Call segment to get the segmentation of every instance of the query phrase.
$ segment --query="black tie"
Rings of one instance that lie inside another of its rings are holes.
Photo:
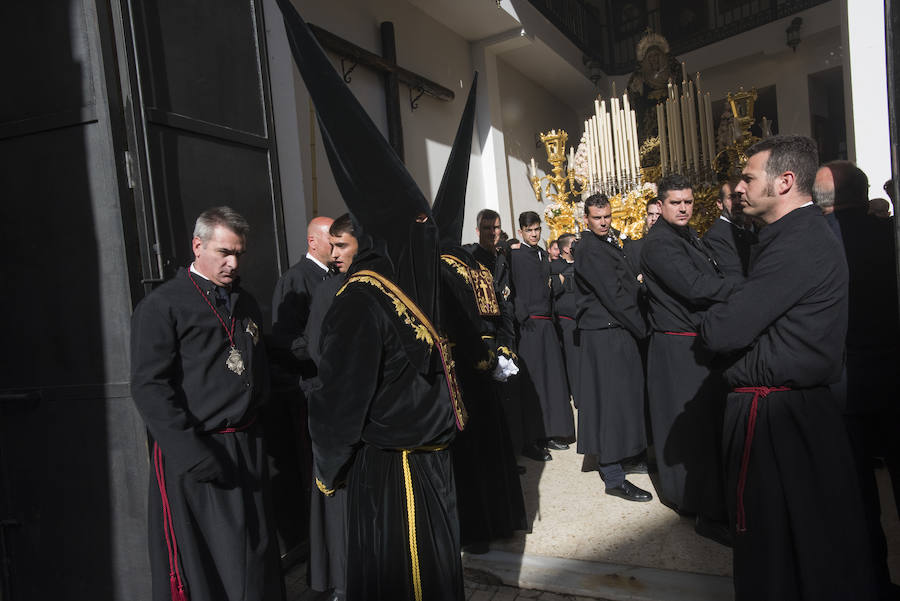
[[[217,299],[217,304],[224,305],[226,310],[229,314],[231,313],[230,298],[229,290],[223,287],[218,286],[216,287]]]

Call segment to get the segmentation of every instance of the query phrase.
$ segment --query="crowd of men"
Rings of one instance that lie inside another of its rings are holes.
[[[543,249],[539,214],[520,214],[518,247],[501,244],[501,216],[487,208],[477,215],[478,243],[463,247],[438,208],[399,225],[408,246],[397,255],[360,228],[353,214],[310,221],[307,256],[282,275],[274,292],[268,357],[259,307],[237,278],[250,226],[228,206],[209,209],[197,219],[192,242],[194,262],[139,303],[132,320],[132,391],[153,441],[149,520],[155,601],[284,598],[268,490],[265,443],[257,420],[269,394],[270,369],[301,384],[295,402],[307,408],[314,481],[310,506],[310,586],[337,599],[463,599],[461,547],[475,553],[527,526],[520,477],[529,460],[547,461],[573,443],[599,473],[608,494],[634,503],[654,498],[626,477],[652,471],[657,496],[677,513],[696,518],[696,532],[733,547],[737,599],[892,599],[872,458],[882,457],[898,482],[895,401],[898,318],[892,221],[869,214],[866,176],[848,161],[820,166],[812,139],[777,135],[754,145],[740,179],[722,185],[718,203],[722,215],[701,239],[690,226],[694,202],[692,182],[672,174],[657,182],[658,200],[648,202],[645,236],[632,242],[613,229],[610,199],[597,193],[584,201],[586,231],[562,236]]]

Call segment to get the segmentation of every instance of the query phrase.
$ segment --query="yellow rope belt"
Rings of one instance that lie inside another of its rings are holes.
[[[409,453],[420,452],[432,452],[446,449],[446,446],[432,446],[402,450],[402,461],[405,486],[408,523],[408,534],[415,601],[423,601],[422,585],[417,546],[415,502],[411,472],[408,459]]]

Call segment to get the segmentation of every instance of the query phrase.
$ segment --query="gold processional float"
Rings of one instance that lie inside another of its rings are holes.
[[[570,147],[566,156],[567,131],[555,130],[540,135],[552,173],[540,177],[533,157],[530,166],[531,182],[537,201],[547,203],[544,211],[551,241],[566,233],[578,234],[585,229],[583,200],[600,191],[609,197],[612,210],[612,225],[623,238],[639,239],[643,236],[647,201],[656,197],[656,183],[664,174],[681,173],[693,183],[694,209],[690,225],[702,235],[719,215],[716,202],[721,184],[738,176],[747,159],[745,151],[759,139],[749,131],[754,122],[753,109],[757,94],[756,89],[727,94],[728,108],[721,118],[718,128],[714,129],[710,96],[701,92],[699,72],[694,80],[688,80],[685,64],[681,62],[682,82],[679,87],[670,80],[657,92],[660,102],[648,105],[655,108],[657,136],[645,131],[649,118],[639,120],[626,92],[619,98],[614,95],[608,100],[598,97],[594,102],[594,114],[587,120],[577,150]],[[668,55],[668,45],[661,36],[652,33],[640,42]],[[770,122],[764,117],[761,124],[764,137],[769,135]]]

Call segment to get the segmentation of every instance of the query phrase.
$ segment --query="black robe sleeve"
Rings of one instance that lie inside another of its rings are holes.
[[[313,448],[315,475],[327,489],[333,489],[340,483],[345,467],[352,457],[356,446],[360,442],[365,421],[380,380],[383,348],[383,320],[364,295],[350,288],[335,298],[323,324],[321,346],[322,354],[319,364],[320,387],[311,394],[309,404],[309,424]]]
[[[179,344],[173,317],[166,304],[160,301],[161,294],[151,295],[138,305],[132,318],[131,357],[131,378],[132,396],[153,438],[161,446],[169,464],[177,473],[183,473],[212,456],[213,452],[196,429],[196,420],[189,415],[183,395],[176,389],[179,367],[176,354]]]
[[[678,243],[673,244],[663,238],[654,238],[646,243],[641,252],[642,271],[645,278],[651,278],[665,286],[668,290],[682,301],[696,309],[708,307],[713,303],[725,300],[740,281],[740,277],[725,277],[712,273],[702,273],[683,252]]]
[[[635,275],[631,273],[624,256],[615,257],[599,245],[606,242],[599,242],[588,251],[578,254],[576,270],[580,273],[583,282],[594,294],[607,311],[639,341],[647,336],[646,327],[638,306],[639,285]]]

